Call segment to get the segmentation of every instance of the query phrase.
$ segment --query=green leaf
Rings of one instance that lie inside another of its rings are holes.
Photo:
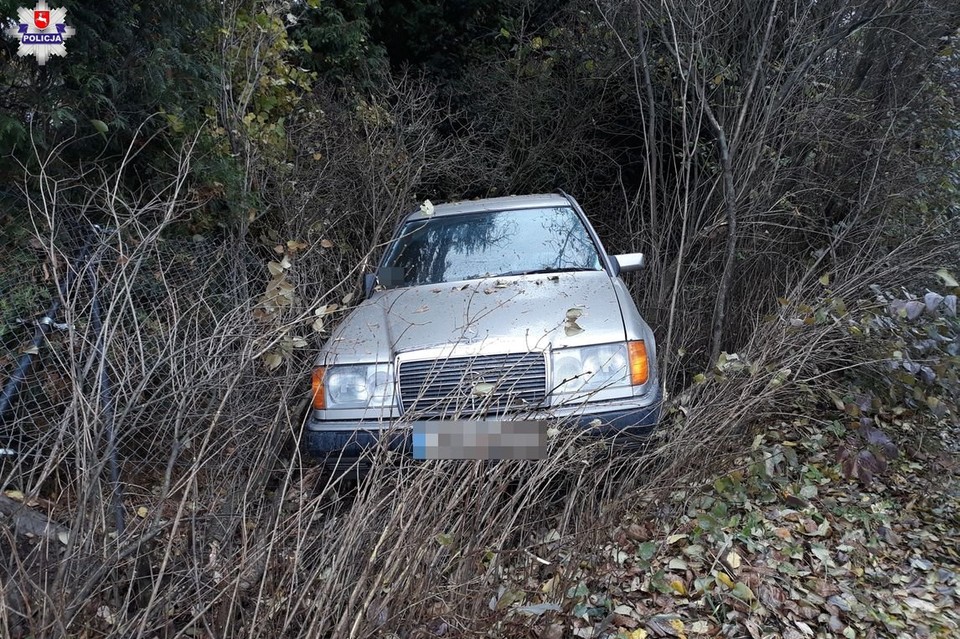
[[[572,598],[585,597],[590,594],[589,588],[581,581],[574,587],[569,588],[566,594],[568,598]]]
[[[737,582],[732,592],[732,595],[743,601],[750,601],[756,598],[752,590],[745,584],[741,582]]]
[[[108,131],[108,125],[101,120],[97,119],[91,119],[90,122],[96,130],[100,133],[105,136]]]
[[[648,541],[639,545],[638,550],[638,556],[647,561],[651,560],[657,552],[657,543]]]

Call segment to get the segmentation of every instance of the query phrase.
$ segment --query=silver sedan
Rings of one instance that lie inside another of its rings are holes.
[[[551,426],[585,429],[594,434],[622,439],[648,431],[658,422],[660,401],[654,338],[619,274],[642,268],[643,254],[608,255],[577,202],[565,193],[485,199],[433,206],[428,202],[402,220],[376,271],[366,277],[366,299],[346,316],[319,353],[313,373],[312,407],[305,424],[303,446],[310,456],[338,464],[353,461],[373,446],[408,447],[418,458],[535,458],[543,455],[545,434]]]

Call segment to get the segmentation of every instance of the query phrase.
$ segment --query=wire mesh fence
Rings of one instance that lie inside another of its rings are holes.
[[[27,458],[49,454],[58,439],[70,406],[97,386],[108,385],[118,404],[118,444],[130,459],[147,461],[146,447],[170,444],[169,435],[162,432],[169,396],[181,376],[186,358],[209,349],[219,323],[251,307],[250,282],[262,279],[263,263],[242,247],[207,241],[177,240],[129,243],[114,234],[87,228],[88,237],[52,245],[45,255],[19,255],[26,267],[3,270],[5,299],[0,357],[0,375],[9,384],[23,366],[18,386],[9,392],[2,421],[5,445]],[[95,302],[100,326],[92,320]],[[42,328],[42,339],[36,344],[33,336]],[[87,407],[98,412],[103,406]]]

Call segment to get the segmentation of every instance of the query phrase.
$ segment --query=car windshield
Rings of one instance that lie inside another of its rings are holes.
[[[602,270],[598,251],[582,221],[570,206],[442,216],[415,220],[405,224],[400,235],[390,248],[378,273],[378,282],[385,288],[433,284],[490,277],[569,271]]]

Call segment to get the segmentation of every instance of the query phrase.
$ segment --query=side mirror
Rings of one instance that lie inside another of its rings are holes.
[[[645,258],[643,253],[631,253],[611,256],[618,269],[618,274],[621,272],[633,272],[641,270],[644,266],[645,262]]]
[[[365,298],[369,298],[373,291],[376,281],[377,277],[375,273],[368,273],[364,275],[364,292]]]

